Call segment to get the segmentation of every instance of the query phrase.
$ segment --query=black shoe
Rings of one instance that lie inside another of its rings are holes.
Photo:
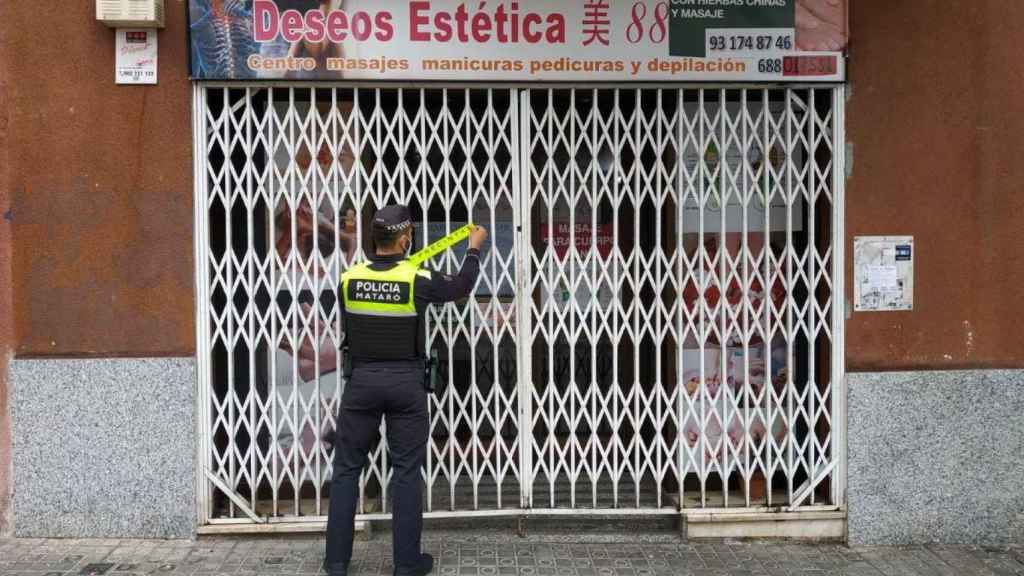
[[[340,562],[328,565],[325,561],[323,568],[324,572],[329,576],[347,576],[347,570],[348,566],[347,563]]]
[[[434,559],[432,555],[423,552],[420,557],[418,564],[411,566],[406,566],[396,567],[394,571],[394,576],[424,576],[428,574],[433,570],[434,564]]]

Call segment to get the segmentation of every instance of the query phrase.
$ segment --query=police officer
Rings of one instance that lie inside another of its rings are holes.
[[[367,461],[368,452],[377,439],[382,415],[386,418],[387,439],[393,467],[391,481],[394,575],[425,575],[433,569],[433,557],[421,552],[422,506],[422,485],[421,468],[425,460],[429,428],[426,384],[424,380],[424,314],[428,304],[454,301],[468,296],[479,274],[479,250],[488,233],[480,226],[473,230],[462,269],[455,277],[420,269],[405,259],[413,243],[413,228],[408,207],[395,205],[379,209],[373,220],[371,230],[376,252],[369,263],[352,267],[341,276],[342,315],[351,368],[339,411],[326,544],[326,566],[331,576],[345,576],[351,556],[359,477]]]

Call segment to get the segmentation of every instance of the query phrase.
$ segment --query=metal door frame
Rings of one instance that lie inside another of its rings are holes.
[[[213,518],[211,481],[206,472],[211,456],[211,439],[206,424],[210,416],[209,349],[210,328],[209,324],[210,290],[206,240],[209,232],[209,222],[204,201],[207,182],[206,91],[211,88],[252,88],[313,86],[320,88],[508,88],[512,93],[511,101],[513,121],[518,120],[519,130],[513,130],[513,153],[518,155],[519,169],[515,171],[512,185],[519,197],[514,211],[518,230],[515,258],[517,305],[516,318],[520,343],[531,338],[532,310],[520,300],[529,297],[527,271],[531,237],[530,194],[524,189],[529,168],[529,115],[526,110],[531,89],[606,88],[645,90],[658,88],[714,89],[731,90],[739,88],[775,89],[828,88],[831,94],[832,190],[831,277],[831,391],[830,395],[832,464],[831,505],[768,507],[762,506],[694,509],[701,513],[748,513],[790,511],[833,511],[846,509],[846,458],[845,307],[845,85],[823,85],[767,87],[763,85],[597,84],[578,85],[538,84],[515,86],[489,84],[355,83],[324,84],[320,83],[266,82],[251,85],[195,82],[193,86],[194,215],[195,239],[197,376],[196,425],[197,441],[196,503],[198,524],[242,529],[259,522],[248,518]],[[518,345],[517,349],[520,451],[520,509],[511,509],[428,512],[427,517],[464,517],[518,515],[559,515],[620,514],[625,515],[680,514],[681,510],[630,508],[598,509],[533,508],[532,367],[530,345]],[[263,518],[265,528],[277,527],[287,530],[300,530],[322,523],[321,517]],[[362,519],[384,519],[390,514],[365,514]]]

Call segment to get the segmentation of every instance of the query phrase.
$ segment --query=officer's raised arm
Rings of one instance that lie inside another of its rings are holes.
[[[429,278],[424,275],[419,275],[416,281],[415,294],[417,299],[430,303],[440,303],[458,300],[468,296],[476,283],[479,274],[480,262],[480,249],[487,237],[487,230],[481,226],[476,226],[471,233],[466,257],[458,274],[453,276],[434,272],[429,272]]]

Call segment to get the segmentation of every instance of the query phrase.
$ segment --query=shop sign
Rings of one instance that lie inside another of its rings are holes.
[[[115,63],[115,84],[125,84],[129,85],[138,84],[157,84],[158,77],[157,64],[158,53],[157,34],[156,29],[118,29],[116,33],[115,48],[116,52]]]
[[[841,81],[844,77],[843,51],[847,40],[847,0],[563,0],[555,1],[499,0],[471,3],[457,0],[190,0],[191,75],[197,79],[423,80],[518,81]]]

